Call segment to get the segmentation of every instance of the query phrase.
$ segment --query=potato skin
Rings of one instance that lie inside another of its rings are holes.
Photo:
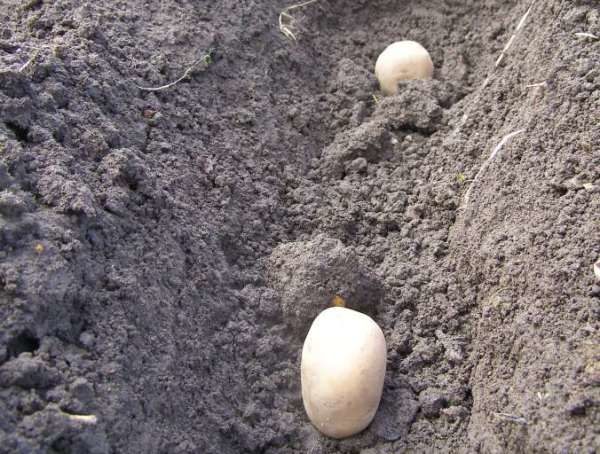
[[[381,91],[387,95],[393,95],[398,93],[398,82],[403,80],[422,79],[428,79],[432,77],[433,73],[433,63],[428,52],[423,46],[416,42],[412,41],[399,41],[388,46],[379,56],[376,62],[375,69],[375,74],[379,82]]]
[[[333,438],[344,438],[358,433],[366,428],[375,416],[381,398],[386,368],[386,345],[383,333],[377,324],[368,316],[350,309],[339,307],[332,307],[324,311],[314,320],[304,343],[301,366],[302,397],[306,411],[311,422],[322,433]]]

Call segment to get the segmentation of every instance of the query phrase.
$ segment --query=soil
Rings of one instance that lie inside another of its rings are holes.
[[[289,2],[260,0],[74,1],[0,0],[0,453],[348,453],[453,452],[600,453],[600,286],[591,268],[600,255],[600,7],[596,0],[406,0],[323,0],[292,11],[295,41],[278,31],[278,14]],[[344,440],[326,439],[309,424],[300,398],[300,350],[310,322],[337,294],[378,321],[388,341],[388,365],[382,402],[373,424],[361,434]],[[374,61],[387,44],[400,39],[415,39],[430,51],[435,67],[434,80],[402,82],[398,96],[381,97],[373,73]],[[179,83],[155,92],[141,89],[166,85],[187,74]]]

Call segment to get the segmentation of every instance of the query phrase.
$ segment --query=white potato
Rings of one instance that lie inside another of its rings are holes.
[[[375,69],[375,73],[380,85],[381,91],[387,95],[392,95],[398,93],[398,82],[403,80],[422,79],[428,79],[432,77],[433,73],[433,63],[428,52],[423,46],[416,42],[412,41],[399,41],[388,46],[379,56],[376,62]]]
[[[369,316],[353,310],[341,307],[330,307],[317,316],[312,325],[304,343],[301,366],[302,397],[306,411],[311,422],[321,433],[334,438],[344,438],[360,432],[369,425],[376,413],[382,394],[386,365],[386,345],[383,333],[379,327]]]

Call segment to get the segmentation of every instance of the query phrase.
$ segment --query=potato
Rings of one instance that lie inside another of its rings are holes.
[[[381,90],[384,94],[389,95],[397,94],[398,90],[398,82],[403,80],[420,79],[428,79],[432,77],[433,73],[433,63],[429,54],[425,48],[418,43],[413,41],[399,41],[388,46],[379,56],[376,62],[375,69],[375,74],[379,82]]]
[[[386,365],[386,345],[383,333],[379,327],[369,316],[353,310],[341,307],[331,307],[320,313],[314,321],[307,335],[302,352],[301,371],[302,396],[305,409],[312,424],[322,433],[332,438],[344,438],[355,434],[366,428],[375,416],[382,394]]]

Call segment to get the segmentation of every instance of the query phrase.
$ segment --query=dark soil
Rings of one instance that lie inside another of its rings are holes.
[[[295,43],[278,31],[277,20],[287,1],[190,0],[146,1],[0,0],[0,453],[346,453],[455,452],[592,453],[600,451],[600,287],[591,268],[600,255],[600,6],[597,0],[500,0],[358,1],[323,0],[293,12]],[[339,442],[324,438],[309,423],[300,401],[299,356],[308,325],[336,293],[375,318],[386,334],[389,361],[382,404],[373,424],[361,434]],[[434,80],[403,83],[397,97],[381,98],[372,72],[376,57],[387,44],[400,39],[416,39],[430,51],[436,68]],[[182,82],[158,92],[141,91],[177,80],[196,61],[193,71]],[[496,62],[530,5],[531,10],[497,67]]]

